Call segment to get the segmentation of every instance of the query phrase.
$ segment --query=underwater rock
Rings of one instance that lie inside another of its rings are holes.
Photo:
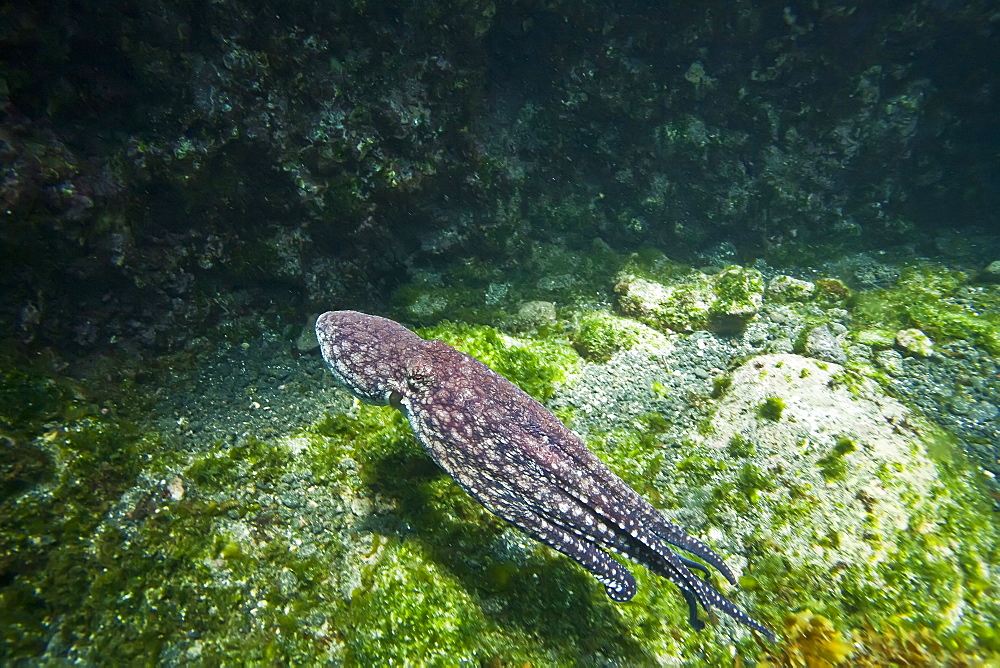
[[[315,333],[315,324],[319,314],[314,314],[308,318],[299,335],[294,342],[295,349],[299,352],[306,352],[320,346]]]
[[[844,364],[847,360],[847,356],[839,339],[833,335],[828,325],[824,324],[813,328],[807,333],[804,344],[805,353],[810,357],[838,364]]]
[[[675,285],[668,285],[631,275],[619,276],[615,289],[618,308],[622,314],[636,319],[658,330],[691,331],[702,328],[707,320],[707,313],[712,301],[711,287],[708,277],[700,273]]]
[[[902,354],[895,350],[879,350],[874,353],[874,359],[877,365],[888,373],[893,376],[902,376],[905,371],[904,363]]]
[[[754,318],[762,306],[764,289],[763,275],[756,269],[733,266],[724,270],[714,277],[713,284],[714,300],[710,308],[709,328],[721,334],[740,333],[749,321]]]
[[[816,288],[815,284],[809,281],[802,280],[786,275],[779,275],[772,279],[767,286],[767,293],[768,297],[782,302],[797,301],[805,301],[812,297],[815,292]]]
[[[992,262],[980,272],[980,280],[993,283],[1000,283],[1000,260]]]
[[[919,610],[920,618],[940,619],[948,628],[964,622],[946,611],[951,606],[976,607],[973,602],[911,600],[892,584],[898,577],[900,559],[919,559],[924,563],[912,578],[940,578],[940,582],[925,585],[931,589],[957,587],[965,576],[953,565],[956,553],[971,554],[951,540],[977,540],[945,519],[952,513],[960,513],[959,528],[975,521],[976,507],[962,508],[964,489],[972,480],[953,482],[931,452],[942,447],[940,438],[902,403],[884,393],[875,382],[849,373],[843,367],[797,355],[779,354],[754,357],[735,370],[701,442],[687,456],[720,462],[711,477],[712,492],[690,490],[682,505],[701,502],[717,522],[740,527],[748,516],[754,519],[745,532],[758,535],[782,562],[796,572],[807,572],[827,581],[838,592],[855,590],[896,591],[893,607]],[[917,555],[901,558],[900,551],[911,544],[917,531],[921,542],[951,546],[936,554],[919,547]],[[761,419],[758,408],[769,400],[782,402],[781,420]],[[970,571],[983,573],[988,547]],[[747,544],[748,536],[733,539]]]
[[[756,269],[732,266],[713,276],[694,271],[669,282],[658,282],[627,273],[620,274],[615,288],[618,307],[622,314],[636,319],[660,331],[670,330],[687,332],[706,329],[724,334],[737,333],[757,314],[763,303],[764,284],[762,275]]]
[[[920,357],[930,357],[933,353],[933,341],[924,333],[920,329],[911,328],[909,329],[899,330],[896,334],[896,345],[904,351]]]
[[[550,325],[554,324],[557,320],[557,314],[555,304],[549,301],[530,301],[521,305],[517,314],[517,321],[520,326],[530,329],[535,329],[541,326]]]
[[[603,311],[595,311],[582,315],[575,325],[572,337],[574,347],[586,360],[607,361],[617,352],[645,344],[663,350],[671,346],[666,337],[644,324]]]

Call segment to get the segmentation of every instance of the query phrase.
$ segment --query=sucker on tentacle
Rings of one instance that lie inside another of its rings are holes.
[[[692,568],[708,576],[709,567],[673,552],[669,544],[702,559],[735,585],[735,576],[716,553],[664,517],[617,476],[545,407],[481,362],[438,340],[426,341],[394,321],[353,311],[330,311],[320,316],[315,327],[323,356],[338,383],[362,401],[376,405],[390,405],[402,411],[428,454],[462,487],[488,509],[526,533],[573,559],[600,580],[611,600],[628,601],[636,594],[636,583],[630,572],[607,552],[618,552],[677,584],[688,606],[690,623],[696,630],[705,626],[697,615],[697,606],[714,607],[774,641],[774,634],[723,596]]]

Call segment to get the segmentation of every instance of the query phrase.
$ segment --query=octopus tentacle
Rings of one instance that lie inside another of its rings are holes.
[[[612,472],[590,451],[575,444],[580,443],[573,433],[563,429],[568,436],[569,446],[560,447],[562,451],[571,453],[575,462],[581,465],[581,468],[595,478],[601,487],[614,489],[617,497],[628,501],[628,514],[643,518],[637,524],[647,527],[661,539],[702,559],[719,570],[730,583],[735,584],[736,580],[733,573],[718,555],[702,542],[686,533],[678,526],[662,517],[660,513]],[[568,481],[560,475],[560,471],[550,471],[556,484],[567,485]],[[629,521],[620,516],[613,518],[608,518],[620,523]],[[574,486],[567,486],[570,491],[574,491]]]
[[[733,585],[737,582],[734,574],[718,555],[699,540],[687,534],[676,525],[664,519],[658,524],[653,526],[651,530],[661,539],[694,555],[704,560],[721,572],[726,579]]]
[[[595,576],[598,581],[605,586],[608,597],[615,601],[624,602],[632,599],[636,592],[636,584],[631,572],[599,547],[582,539],[573,532],[564,529],[535,514],[523,514],[513,519],[505,518],[536,539],[547,544],[575,561]]]

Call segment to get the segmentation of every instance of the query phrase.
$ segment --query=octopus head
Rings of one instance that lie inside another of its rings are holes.
[[[336,381],[360,400],[375,405],[390,404],[393,393],[406,392],[406,367],[401,361],[411,356],[411,351],[418,348],[423,341],[406,328],[390,320],[353,311],[330,311],[321,315],[316,321],[316,332],[322,354]]]

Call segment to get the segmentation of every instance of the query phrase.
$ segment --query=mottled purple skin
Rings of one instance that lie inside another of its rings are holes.
[[[633,597],[637,589],[632,574],[608,554],[607,549],[623,554],[674,582],[686,597],[695,629],[703,625],[696,616],[696,604],[717,608],[773,640],[775,635],[716,591],[690,568],[709,573],[705,566],[674,553],[667,544],[682,548],[714,566],[733,584],[736,579],[719,556],[664,517],[602,463],[584,443],[536,400],[476,359],[438,340],[426,341],[394,321],[352,311],[330,311],[318,317],[316,331],[323,356],[339,384],[365,403],[393,406],[402,410],[429,455],[480,503],[521,530],[577,561],[602,583],[611,599],[625,602]]]

